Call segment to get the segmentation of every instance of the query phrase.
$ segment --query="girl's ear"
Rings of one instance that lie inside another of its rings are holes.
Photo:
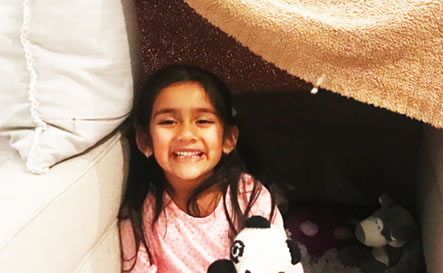
[[[239,131],[237,126],[229,126],[231,127],[227,128],[224,136],[223,147],[223,152],[226,154],[228,154],[235,148],[239,134]]]
[[[152,155],[153,151],[152,150],[151,138],[149,133],[148,130],[141,128],[136,128],[136,143],[139,150],[148,158]]]

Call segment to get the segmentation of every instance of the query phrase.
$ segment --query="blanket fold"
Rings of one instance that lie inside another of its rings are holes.
[[[289,73],[315,85],[321,79],[321,87],[362,102],[385,108],[430,124],[443,129],[443,4],[441,0],[303,0],[184,0],[200,15],[264,59]]]

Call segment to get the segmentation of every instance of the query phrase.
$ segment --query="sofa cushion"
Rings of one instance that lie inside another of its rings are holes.
[[[132,106],[133,88],[133,73],[131,64],[129,40],[134,30],[130,11],[134,1],[106,0],[88,0],[62,2],[54,0],[31,1],[27,0],[7,0],[0,3],[0,24],[2,28],[0,35],[0,100],[2,104],[2,114],[0,118],[0,135],[8,136],[11,144],[26,162],[28,169],[35,173],[42,173],[57,162],[82,152],[115,129],[127,116]]]
[[[75,273],[99,273],[103,272],[110,273],[121,273],[120,239],[119,234],[118,221],[116,220],[105,233],[104,233],[102,237],[86,256],[82,262],[74,272]]]
[[[0,207],[0,214],[2,218],[0,228],[0,272],[22,272],[45,273],[49,272],[72,273],[77,268],[115,222],[119,208],[127,170],[127,145],[118,131],[108,139],[81,155],[59,163],[44,175],[34,175],[25,171],[26,167],[15,150],[9,147],[7,138],[0,136]],[[112,245],[103,249],[108,257],[118,257],[105,263],[119,264],[119,242],[114,237]]]

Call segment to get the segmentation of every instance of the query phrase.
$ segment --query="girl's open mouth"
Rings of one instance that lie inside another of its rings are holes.
[[[197,151],[176,151],[178,152],[173,152],[173,156],[179,159],[199,159],[203,156],[203,152]]]

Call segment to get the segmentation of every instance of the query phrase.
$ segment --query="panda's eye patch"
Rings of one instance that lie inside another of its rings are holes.
[[[246,270],[245,273],[252,273],[248,270]]]
[[[234,263],[238,263],[239,261],[239,257],[241,257],[243,255],[244,249],[245,246],[243,242],[239,240],[237,240],[233,242],[231,249],[231,259]]]
[[[383,222],[379,219],[377,218],[375,221],[375,222],[377,226],[378,230],[381,230],[379,231],[383,230]]]

